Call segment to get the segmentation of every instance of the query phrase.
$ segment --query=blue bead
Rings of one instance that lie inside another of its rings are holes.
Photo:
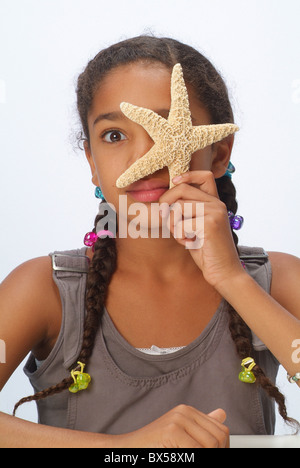
[[[226,176],[230,178],[231,179],[232,179],[232,175],[235,171],[235,169],[234,165],[230,162],[229,162],[225,175]]]
[[[95,192],[95,197],[99,199],[103,200],[105,199],[100,187],[96,187]]]

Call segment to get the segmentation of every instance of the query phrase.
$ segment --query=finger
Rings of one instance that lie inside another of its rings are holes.
[[[218,192],[214,176],[211,171],[190,171],[185,173],[180,176],[173,178],[172,182],[177,186],[183,183],[190,184],[196,184],[200,189],[209,194],[213,196],[218,198]]]
[[[199,438],[199,434],[195,437],[189,432],[185,430],[181,430],[179,435],[176,438],[175,442],[176,448],[204,448],[204,444],[203,446],[198,440]],[[165,448],[170,448],[174,447],[174,443],[173,445],[172,441],[169,447],[168,446]]]
[[[230,433],[228,427],[224,425],[225,422],[227,418],[227,416],[226,412],[222,409],[218,409],[208,414],[210,415],[207,416],[212,418],[216,421],[221,424],[220,428],[225,434],[225,447],[223,448],[230,448]]]
[[[201,237],[203,237],[204,231],[204,203],[195,201],[186,201],[180,200],[171,205],[171,206],[166,214],[167,219],[166,221],[170,230],[176,239],[184,239],[186,238],[191,239],[200,233]]]
[[[202,248],[204,243],[204,221],[203,217],[201,218],[195,218],[182,220],[177,223],[172,227],[170,225],[170,230],[175,239],[182,245],[184,245],[189,250]]]
[[[229,448],[230,443],[229,438],[230,434],[229,429],[227,426],[223,425],[227,418],[226,412],[222,409],[217,409],[207,415],[203,415],[203,413],[200,413],[202,418],[209,420],[213,423],[213,428],[214,434],[218,439],[220,443],[220,447],[225,448]]]
[[[196,200],[185,200],[179,199],[173,204],[169,208],[168,214],[174,212],[174,221],[176,222],[182,219],[187,219],[199,217],[204,215],[204,202]]]
[[[212,418],[206,417],[207,416],[202,414],[200,415],[198,414],[194,419],[194,424],[189,424],[188,429],[186,429],[193,438],[205,448],[225,448],[228,444],[228,440],[229,436],[228,429],[222,424]]]
[[[200,447],[205,448],[223,448],[224,444],[221,441],[221,437],[217,437],[212,433],[204,427],[200,426],[195,422],[195,423],[190,422],[187,429],[186,429],[189,435],[195,444],[199,444]]]
[[[204,203],[195,201],[187,201],[179,200],[170,206],[166,213],[165,217],[169,216],[169,221],[172,227],[178,223],[178,222],[195,219],[199,218],[199,219],[204,217]]]
[[[192,437],[194,437],[201,445],[210,446],[206,444],[214,444],[216,443],[213,439],[217,440],[219,448],[224,448],[228,446],[229,442],[229,431],[227,427],[222,423],[218,420],[208,415],[206,415],[196,409],[192,407],[187,407],[185,410],[185,416],[187,416],[196,423],[197,427],[197,432],[195,432],[195,425],[186,426],[186,430],[188,430]],[[221,420],[224,419],[224,410],[218,410],[212,414]]]
[[[222,409],[218,409],[208,414],[208,416],[223,424],[226,420],[227,416],[225,411]]]
[[[196,201],[194,200],[205,202],[212,202],[216,200],[216,197],[211,195],[200,189],[192,186],[188,184],[182,183],[165,192],[159,199],[159,203],[167,203],[170,205],[174,203],[179,200],[187,200]]]

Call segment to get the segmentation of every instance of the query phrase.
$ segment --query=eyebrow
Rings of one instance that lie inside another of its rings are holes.
[[[103,120],[108,120],[112,121],[116,120],[125,119],[125,115],[120,111],[113,111],[115,112],[111,112],[98,115],[94,122],[94,126],[99,122]]]
[[[106,113],[100,114],[99,114],[95,120],[93,125],[95,126],[95,125],[101,121],[106,120],[112,121],[119,120],[123,120],[126,118],[124,114],[120,111],[114,111]],[[166,119],[168,118],[170,110],[168,109],[160,109],[154,112]]]

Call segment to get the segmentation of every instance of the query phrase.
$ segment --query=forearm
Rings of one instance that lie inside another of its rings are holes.
[[[33,423],[1,413],[0,414],[0,447],[3,448],[99,448],[114,447],[114,442],[116,442],[117,436],[111,436],[86,432],[75,431],[47,426]]]
[[[274,355],[291,376],[299,371],[299,364],[292,361],[292,354],[293,350],[292,345],[293,341],[300,338],[300,321],[291,314],[262,289],[247,273],[245,273],[222,282],[217,288],[219,293],[229,302],[250,328],[255,333]]]
[[[229,448],[229,430],[224,424],[227,415],[223,410],[218,409],[206,415],[194,408],[184,405],[179,405],[149,424],[131,433],[120,435],[105,435],[74,431],[49,427],[28,422],[0,413],[0,448],[7,448],[175,448]]]

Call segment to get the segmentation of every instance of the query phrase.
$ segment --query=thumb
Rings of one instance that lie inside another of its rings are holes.
[[[217,409],[207,415],[214,419],[223,424],[225,421],[227,417],[226,412],[222,409]]]

